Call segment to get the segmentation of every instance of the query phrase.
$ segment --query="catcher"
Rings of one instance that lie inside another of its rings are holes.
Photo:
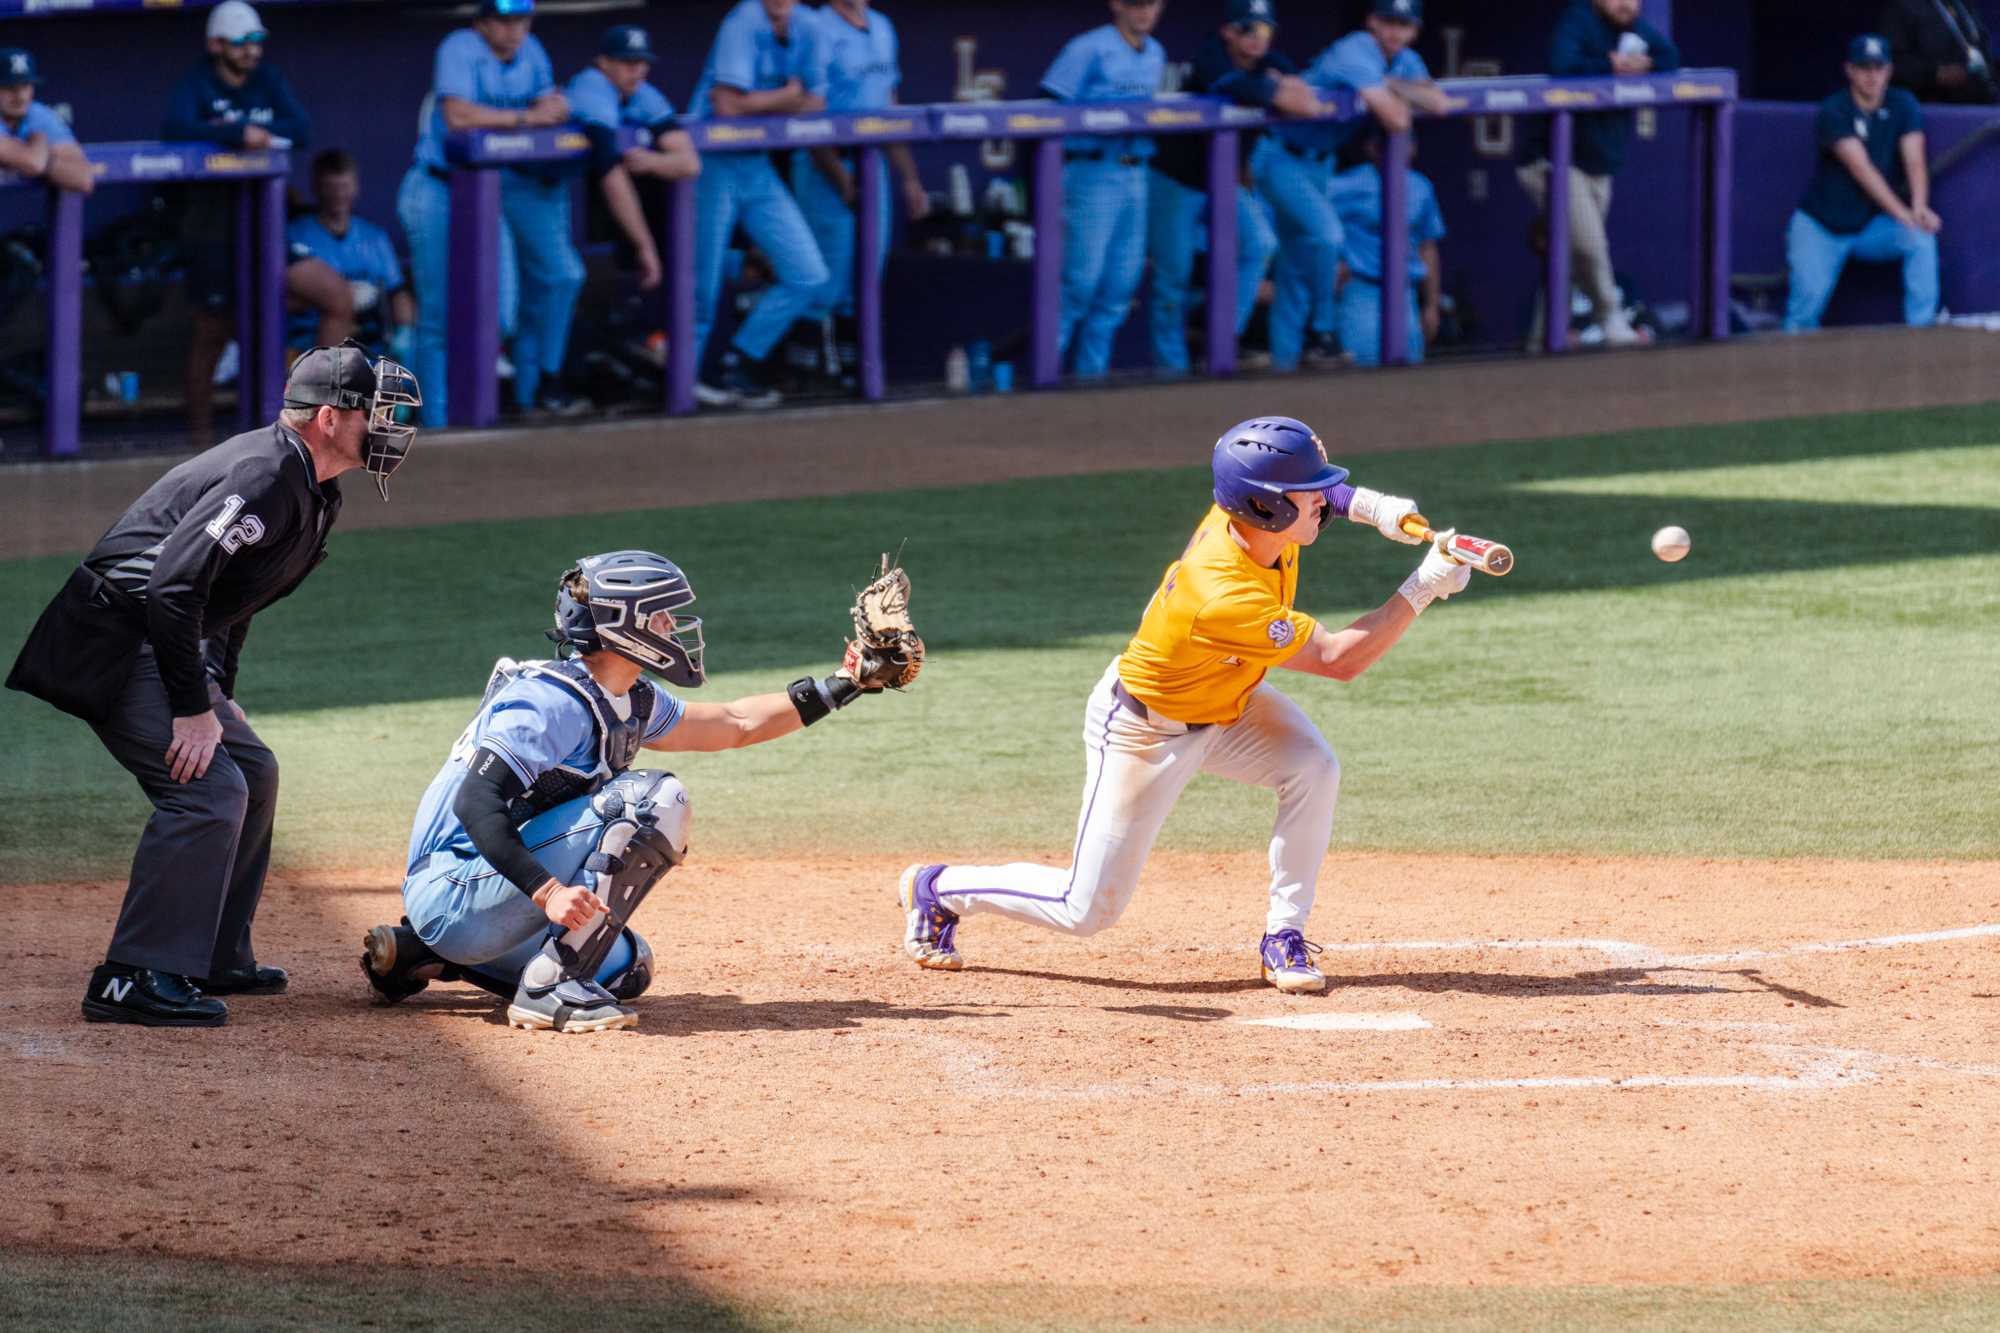
[[[466,980],[506,999],[509,1026],[530,1030],[601,1031],[636,1026],[638,1014],[626,1004],[651,984],[653,955],[629,920],[651,887],[686,856],[691,816],[688,793],[672,773],[630,768],[639,750],[713,752],[773,740],[810,725],[865,694],[911,684],[921,668],[924,648],[908,617],[909,576],[884,555],[880,575],[860,593],[853,609],[855,633],[839,670],[823,679],[800,678],[781,691],[719,703],[685,703],[643,677],[648,671],[675,685],[694,688],[704,682],[702,621],[685,613],[696,597],[679,566],[654,553],[627,549],[584,559],[561,576],[556,598],[553,661],[498,660],[475,716],[423,797],[412,831],[403,894],[407,914],[400,925],[376,925],[365,937],[362,967],[381,1004],[399,1003],[438,980]]]

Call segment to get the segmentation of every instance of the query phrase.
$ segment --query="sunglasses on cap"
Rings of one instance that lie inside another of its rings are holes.
[[[250,45],[261,45],[266,43],[267,33],[260,30],[251,32],[236,37],[221,39],[228,45],[238,47]]]

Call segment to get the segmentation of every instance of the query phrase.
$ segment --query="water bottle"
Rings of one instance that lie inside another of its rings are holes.
[[[970,345],[968,360],[968,375],[970,388],[975,392],[984,390],[990,383],[992,366],[991,343],[985,340],[977,340]]]
[[[969,359],[966,349],[962,346],[955,345],[950,350],[947,356],[945,371],[947,391],[957,394],[969,393],[971,386]]]

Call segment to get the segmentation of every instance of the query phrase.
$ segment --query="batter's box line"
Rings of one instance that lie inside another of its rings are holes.
[[[1065,1103],[1123,1101],[1179,1097],[1215,1100],[1272,1095],[1361,1096],[1390,1093],[1598,1090],[1610,1091],[1739,1089],[1775,1093],[1819,1093],[1875,1083],[1887,1068],[1915,1068],[1977,1078],[2000,1078],[2000,1067],[1954,1064],[1925,1057],[1906,1057],[1862,1049],[1765,1042],[1752,1047],[1790,1071],[1778,1074],[1659,1074],[1292,1081],[1226,1084],[1160,1079],[1131,1084],[1096,1083],[1072,1087],[1030,1086],[1008,1076],[995,1058],[959,1047],[943,1050],[941,1064],[957,1091],[997,1099]]]

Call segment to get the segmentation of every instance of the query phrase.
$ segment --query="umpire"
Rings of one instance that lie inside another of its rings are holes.
[[[93,974],[81,1006],[86,1020],[161,1026],[217,1026],[227,1021],[227,1007],[213,995],[283,991],[286,973],[254,962],[250,931],[268,865],[278,782],[278,764],[233,701],[239,655],[253,615],[293,591],[320,562],[343,499],[336,477],[361,467],[373,473],[384,496],[416,433],[395,416],[421,402],[415,377],[392,361],[371,362],[352,340],[308,352],[292,367],[279,420],[209,449],[169,471],[113,524],[40,617],[5,683],[87,721],[105,747],[136,779],[155,808],[139,844],[106,960]]]

